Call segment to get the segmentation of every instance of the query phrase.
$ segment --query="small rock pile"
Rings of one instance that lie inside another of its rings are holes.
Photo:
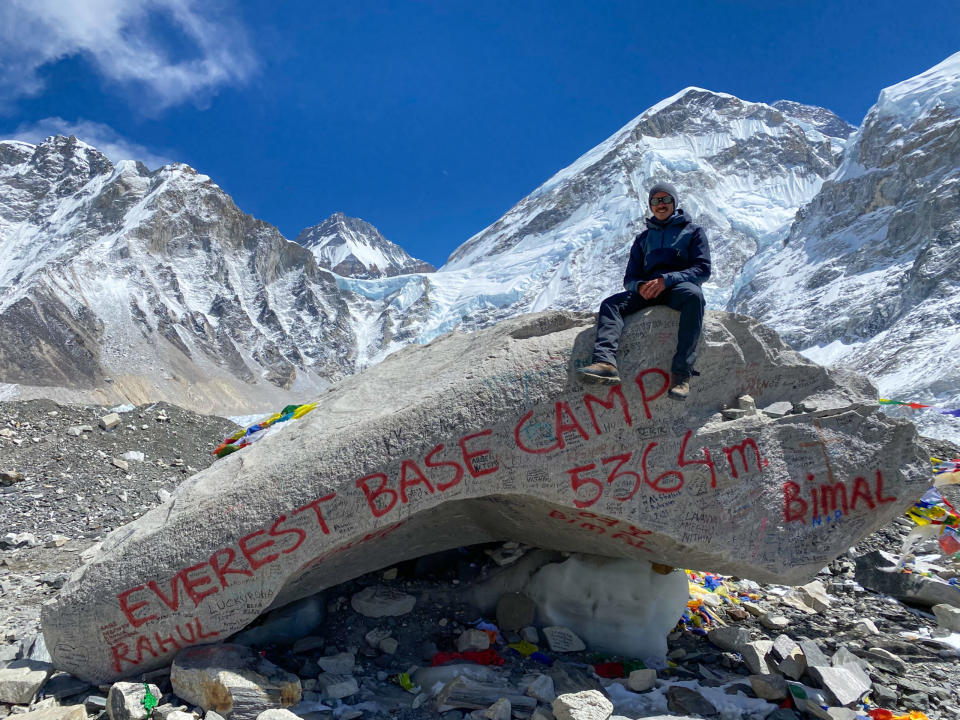
[[[36,625],[36,608],[80,562],[84,551],[107,531],[157,503],[182,478],[212,461],[208,451],[235,428],[226,420],[193,415],[172,406],[151,406],[122,413],[111,431],[99,426],[109,408],[72,408],[33,402],[0,404],[1,425],[16,433],[0,435],[0,470],[24,476],[0,488],[6,531],[35,535],[35,546],[7,544],[0,554],[0,718],[16,714],[26,720],[268,720],[377,718],[464,720],[609,720],[668,716],[755,720],[852,720],[879,706],[900,713],[921,709],[930,720],[960,718],[960,653],[943,639],[956,621],[960,600],[918,610],[868,588],[865,566],[882,552],[895,553],[912,526],[906,519],[891,524],[824,568],[814,582],[794,588],[715,576],[709,584],[694,572],[690,611],[668,637],[669,663],[647,667],[637,659],[596,653],[567,627],[537,625],[533,602],[521,593],[506,593],[487,614],[467,602],[468,591],[524,557],[529,550],[514,543],[463,548],[413,560],[351,581],[274,612],[221,645],[183,650],[171,667],[97,688],[54,669]],[[113,462],[131,451],[144,453],[124,471]],[[941,580],[956,577],[958,567],[941,560]],[[67,430],[87,425],[77,436]]]

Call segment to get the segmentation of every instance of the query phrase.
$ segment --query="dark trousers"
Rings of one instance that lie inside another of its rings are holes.
[[[705,304],[701,288],[696,283],[682,282],[665,290],[658,296],[649,300],[642,297],[639,293],[627,291],[616,294],[605,299],[600,306],[595,344],[592,362],[605,362],[616,365],[616,357],[625,317],[647,307],[662,304],[680,312],[677,349],[672,361],[671,372],[685,378],[693,374],[696,357],[696,348],[701,334]]]

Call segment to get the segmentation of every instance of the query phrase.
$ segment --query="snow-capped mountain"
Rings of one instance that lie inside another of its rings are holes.
[[[51,138],[38,146],[12,142],[0,143],[0,378],[8,396],[44,395],[73,400],[162,399],[219,411],[257,409],[279,395],[301,399],[330,381],[380,359],[406,344],[425,341],[454,328],[473,329],[515,314],[554,307],[592,310],[603,296],[618,288],[629,246],[645,205],[646,188],[653,178],[670,180],[680,188],[682,207],[711,234],[716,272],[707,290],[715,307],[726,302],[741,266],[762,242],[784,235],[798,206],[814,195],[835,166],[843,140],[829,112],[802,106],[778,108],[692,87],[656,105],[540,187],[497,222],[459,247],[441,271],[365,279],[326,273],[309,250],[284,239],[273,227],[244,215],[210,179],[179,163],[153,171],[129,162],[113,166],[102,154],[73,138]],[[309,233],[319,250],[349,247],[356,260],[385,269],[356,249],[389,247],[371,227],[336,216]],[[347,260],[328,253],[325,260],[336,267]]]
[[[340,211],[322,222],[301,231],[295,241],[310,250],[316,258],[318,265],[342,276],[365,279],[387,277],[412,273],[430,273],[436,269],[430,264],[412,257],[399,246],[389,241],[371,224],[361,219],[348,217]]]
[[[867,372],[878,382],[881,394],[952,407],[960,407],[960,286],[956,283],[960,266],[960,56],[959,52],[922,74],[883,90],[844,152],[842,163],[809,204],[801,208],[786,240],[769,244],[748,265],[730,306],[769,323],[789,342],[819,362],[832,362]],[[952,425],[938,433],[960,436],[960,423],[928,412],[921,421]]]
[[[356,340],[345,301],[330,273],[318,267],[311,252],[283,238],[275,228],[241,212],[218,186],[186,165],[172,164],[153,172],[129,160],[115,166],[97,150],[73,138],[57,136],[37,146],[16,142],[0,142],[0,382],[0,396],[45,396],[63,400],[111,402],[163,399],[220,412],[267,406],[294,395],[309,396],[339,376],[353,371]]]
[[[361,363],[375,362],[407,342],[424,342],[455,328],[475,329],[516,314],[550,308],[595,309],[603,297],[619,289],[631,241],[641,227],[648,189],[654,180],[668,180],[677,186],[683,210],[707,230],[713,255],[713,276],[705,288],[711,307],[725,306],[742,266],[760,246],[784,238],[798,208],[813,197],[836,166],[845,138],[853,129],[827,110],[791,103],[780,109],[697,88],[688,88],[654,106],[532,192],[502,218],[461,245],[438,272],[373,281],[340,280],[340,286],[366,298],[366,305],[354,306]]]
[[[51,138],[39,146],[0,142],[0,383],[0,396],[46,395],[64,399],[165,399],[218,411],[263,410],[278,397],[302,401],[330,381],[373,363],[406,344],[425,342],[449,330],[479,328],[513,315],[548,308],[595,309],[603,296],[618,290],[629,247],[642,222],[647,189],[656,179],[677,185],[681,208],[708,231],[715,273],[705,288],[710,305],[758,315],[818,360],[836,360],[875,375],[884,391],[960,404],[956,357],[960,300],[950,281],[960,258],[960,55],[885,92],[857,131],[828,110],[785,101],[769,105],[690,87],[652,107],[540,186],[496,222],[458,247],[439,271],[389,275],[388,267],[409,268],[409,255],[389,255],[390,244],[367,223],[337,214],[297,238],[314,251],[284,239],[273,227],[244,215],[210,179],[179,163],[152,172],[134,162],[113,166],[97,151],[72,138]]]

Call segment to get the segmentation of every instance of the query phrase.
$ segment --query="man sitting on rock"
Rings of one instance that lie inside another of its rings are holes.
[[[616,366],[616,356],[625,317],[649,306],[663,304],[680,312],[677,348],[672,361],[669,397],[684,401],[689,393],[689,381],[695,370],[696,349],[701,333],[705,303],[700,285],[710,277],[711,262],[708,241],[703,230],[686,218],[682,209],[677,208],[677,192],[671,184],[660,182],[649,190],[648,199],[653,217],[646,219],[647,229],[636,237],[632,246],[624,278],[625,291],[606,298],[600,305],[595,345],[591,364],[578,370],[581,381],[614,384],[621,381]]]

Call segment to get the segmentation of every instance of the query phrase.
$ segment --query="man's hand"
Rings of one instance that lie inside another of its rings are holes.
[[[663,278],[656,278],[656,279],[643,283],[639,288],[638,293],[645,299],[651,299],[656,297],[662,293],[665,289],[665,283]]]

